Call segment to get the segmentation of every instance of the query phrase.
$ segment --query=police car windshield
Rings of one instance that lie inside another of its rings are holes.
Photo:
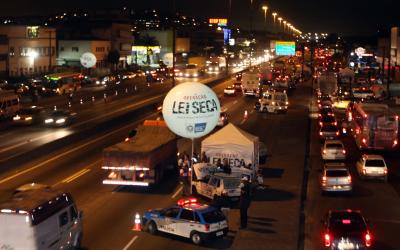
[[[215,210],[208,211],[202,214],[203,217],[206,223],[216,223],[225,220],[225,217],[221,211],[215,209]]]
[[[240,179],[230,178],[232,179],[225,179],[223,180],[224,186],[227,189],[234,189],[238,187],[239,187],[240,183]]]

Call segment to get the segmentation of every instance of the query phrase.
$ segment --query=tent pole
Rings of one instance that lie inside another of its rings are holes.
[[[192,147],[191,158],[190,175],[190,195],[192,195],[192,188],[193,174],[194,168],[193,170],[194,160],[194,152],[195,138],[193,138],[191,139],[192,143]]]

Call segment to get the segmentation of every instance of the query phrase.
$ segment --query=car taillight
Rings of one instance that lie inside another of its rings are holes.
[[[318,123],[320,124],[321,127],[323,123],[322,122]]]
[[[342,150],[342,153],[345,154],[346,154],[346,150]]]
[[[326,154],[326,150],[324,148],[323,153],[324,154]]]
[[[362,141],[365,145],[366,143],[366,139],[364,138],[363,137]]]
[[[206,224],[204,225],[204,229],[207,233],[210,229],[210,225],[209,224]]]
[[[337,122],[334,122],[334,125],[337,126]]]
[[[325,234],[324,239],[324,246],[326,247],[330,247],[331,243],[331,236],[329,234]]]
[[[372,242],[371,235],[368,233],[366,233],[365,238],[365,243],[366,247],[370,247],[372,244],[371,240]]]
[[[336,132],[337,137],[339,134],[339,132]]]
[[[386,169],[384,169],[384,174],[387,175],[388,174],[388,170]]]
[[[319,133],[321,137],[323,134],[322,132]]]
[[[129,137],[127,137],[126,139],[125,137],[125,142],[128,142],[129,141]]]
[[[350,183],[352,180],[352,178],[350,174],[347,178]]]
[[[398,141],[396,140],[393,141],[393,146],[396,146],[398,143]]]

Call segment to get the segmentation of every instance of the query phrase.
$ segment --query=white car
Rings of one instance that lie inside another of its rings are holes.
[[[224,91],[224,95],[228,96],[232,96],[236,95],[236,90],[234,86],[229,86],[225,88]]]
[[[285,113],[287,112],[289,103],[287,93],[285,92],[274,91],[270,92],[268,91],[263,94],[262,98],[259,99],[260,106],[259,108],[259,112],[278,113],[278,112]]]
[[[231,175],[224,173],[216,173],[212,174],[201,180],[193,180],[192,185],[192,189],[194,194],[198,194],[213,200],[220,199],[225,199],[229,201],[238,201],[240,196],[241,191],[240,186],[241,179],[239,175]]]
[[[324,192],[348,192],[352,191],[352,178],[348,168],[346,167],[344,163],[328,163],[325,164],[321,178],[321,190],[324,194]]]
[[[346,152],[345,148],[343,144],[340,140],[326,140],[321,150],[321,155],[323,160],[345,160],[346,158]]]
[[[383,157],[379,155],[374,155],[364,154],[358,162],[356,163],[356,167],[357,171],[361,178],[365,179],[366,178],[376,178],[383,179],[386,183],[388,174],[388,169],[385,161]]]

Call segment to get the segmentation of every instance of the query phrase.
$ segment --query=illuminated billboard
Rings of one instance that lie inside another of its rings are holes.
[[[275,49],[276,55],[288,56],[292,56],[295,55],[295,42],[289,41],[276,41],[275,44]]]
[[[216,24],[220,27],[226,27],[228,22],[229,21],[225,18],[209,18],[209,24]]]

